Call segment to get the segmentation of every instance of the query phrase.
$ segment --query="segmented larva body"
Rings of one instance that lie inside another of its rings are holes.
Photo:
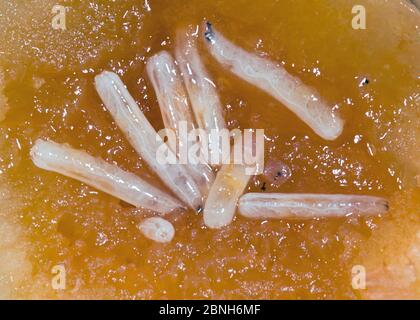
[[[183,79],[181,76],[173,58],[168,52],[163,51],[150,58],[147,62],[147,72],[155,91],[159,104],[162,116],[166,129],[170,129],[175,131],[176,141],[169,140],[168,143],[174,152],[177,153],[177,145],[182,150],[184,143],[188,148],[199,141],[184,141],[186,137],[181,137],[181,126],[184,125],[187,133],[189,133],[196,128],[194,119],[194,115],[189,103],[188,96],[183,83]],[[207,164],[206,159],[201,158],[198,164],[193,164],[189,162],[187,169],[199,188],[203,196],[206,196],[215,177],[211,167]]]
[[[105,105],[117,124],[133,147],[142,158],[154,171],[171,190],[185,203],[195,210],[200,210],[203,206],[203,196],[199,188],[191,175],[187,166],[167,163],[162,164],[157,158],[157,151],[164,143],[152,126],[141,111],[121,80],[115,73],[109,72],[104,72],[94,78],[97,91]],[[171,153],[170,148],[167,153]],[[176,154],[171,156],[176,158]]]
[[[227,129],[223,113],[223,108],[215,84],[212,80],[205,67],[198,52],[197,45],[197,37],[190,34],[185,30],[177,32],[175,55],[184,80],[184,83],[188,93],[191,105],[195,115],[195,118],[199,127],[207,132],[210,140],[210,145],[216,145],[211,139],[211,131],[219,131]],[[222,159],[221,148],[214,148],[210,150],[212,159]],[[218,153],[215,155],[212,153]]]
[[[254,219],[302,219],[344,217],[352,215],[359,215],[363,216],[372,215],[378,215],[386,213],[389,208],[388,203],[384,198],[369,196],[347,195],[304,194],[285,194],[275,193],[271,194],[257,193],[250,193],[242,196],[239,201],[239,211],[242,216]]]
[[[141,207],[161,213],[165,214],[183,207],[180,202],[132,173],[127,172],[114,165],[108,163],[101,159],[95,158],[83,151],[74,149],[67,145],[55,143],[51,141],[37,140],[32,148],[30,153],[32,160],[37,167],[64,175],[80,181],[101,191],[114,196],[137,207]]]
[[[232,43],[215,30],[211,24],[207,22],[205,35],[210,53],[218,62],[240,78],[269,94],[283,104],[293,112],[303,121],[316,133],[323,138],[327,140],[333,140],[340,136],[343,130],[343,122],[341,118],[333,112],[333,109],[322,99],[317,91],[310,87],[304,84],[297,78],[288,73],[284,67],[269,60],[252,53],[246,51]]]
[[[209,228],[218,229],[227,226],[232,222],[236,212],[238,200],[245,190],[252,176],[257,175],[260,170],[259,164],[263,158],[264,154],[262,149],[256,148],[256,166],[251,170],[244,164],[229,164],[222,166],[211,189],[204,208],[204,222]],[[246,157],[253,152],[256,146],[248,146],[244,145],[243,151]]]

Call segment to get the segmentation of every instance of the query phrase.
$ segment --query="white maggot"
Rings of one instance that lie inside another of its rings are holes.
[[[187,90],[197,123],[200,128],[206,131],[211,139],[211,130],[216,130],[220,131],[226,129],[226,124],[224,118],[222,105],[214,83],[211,79],[201,59],[197,49],[197,37],[191,35],[186,31],[179,31],[176,40],[176,58],[183,77],[185,86]],[[212,159],[222,159],[221,155],[210,155]],[[212,153],[216,152],[220,154],[222,150],[218,149],[209,151]],[[212,145],[212,140],[209,144]]]
[[[183,81],[173,58],[168,52],[163,51],[149,58],[146,65],[148,76],[154,88],[159,104],[164,124],[166,128],[175,130],[177,138],[180,136],[179,128],[180,122],[186,122],[188,132],[194,129],[194,116],[189,104],[187,94],[184,87]],[[175,150],[176,150],[176,146],[170,146]]]
[[[125,171],[114,165],[108,163],[101,159],[95,158],[83,151],[77,150],[63,144],[59,144],[51,141],[37,140],[31,150],[30,153],[32,160],[37,167],[64,175],[75,179],[122,200],[135,206],[152,210],[164,214],[168,213],[178,208],[184,207],[180,202],[133,174]]]
[[[238,200],[245,190],[250,180],[253,175],[258,175],[262,169],[259,164],[262,162],[264,156],[263,149],[259,148],[256,148],[256,152],[257,166],[251,170],[245,164],[235,164],[233,163],[222,166],[211,189],[204,208],[204,222],[207,227],[217,229],[227,226],[232,222],[235,215],[238,202]],[[244,158],[248,158],[246,154],[252,154],[253,150],[256,146],[252,146],[243,145]]]
[[[118,76],[114,73],[106,71],[95,77],[95,84],[97,91],[108,110],[133,147],[143,159],[172,191],[185,203],[195,210],[201,211],[203,204],[203,196],[199,188],[194,180],[189,173],[186,166],[166,163],[157,162],[157,156],[158,150],[164,143],[142,112]],[[169,155],[172,150],[168,150]],[[171,156],[176,158],[176,154]]]
[[[343,217],[354,215],[366,216],[371,215],[380,215],[386,213],[389,207],[387,201],[382,198],[370,196],[346,195],[304,194],[279,194],[249,193],[242,196],[239,201],[239,211],[242,216],[254,219],[301,219]]]
[[[154,217],[143,220],[138,226],[138,228],[143,235],[147,238],[153,241],[160,243],[167,243],[171,242],[175,234],[175,230],[172,224],[166,220],[158,217]]]
[[[333,112],[333,109],[322,99],[317,91],[310,87],[304,84],[297,78],[289,74],[284,67],[269,60],[248,52],[237,46],[225,38],[213,28],[211,24],[207,22],[205,35],[211,55],[221,64],[237,76],[269,94],[287,107],[293,112],[320,136],[327,140],[333,140],[340,136],[343,130],[343,122],[341,118]]]
[[[187,94],[184,87],[183,80],[179,73],[178,69],[172,56],[167,51],[162,51],[149,59],[147,63],[147,72],[155,91],[159,104],[164,123],[166,128],[174,130],[181,150],[184,144],[188,147],[197,142],[182,141],[187,140],[187,134],[195,129],[194,115],[189,103]],[[187,169],[205,197],[209,190],[215,178],[211,167],[206,163],[205,159],[201,159],[200,164],[193,165],[189,164]],[[168,143],[174,152],[177,152],[177,144],[169,139]],[[182,124],[185,123],[185,134],[183,140],[181,136]]]
[[[241,165],[230,164],[222,166],[211,189],[204,208],[204,222],[207,227],[214,229],[218,229],[229,225],[233,219],[236,211],[238,199],[242,195],[250,180],[251,176],[246,174],[245,167]]]

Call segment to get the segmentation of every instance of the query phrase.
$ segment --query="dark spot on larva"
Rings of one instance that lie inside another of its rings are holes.
[[[203,211],[203,207],[201,206],[200,206],[196,208],[196,212],[199,213],[201,213]]]
[[[209,22],[207,22],[206,25],[206,30],[204,34],[207,41],[211,42],[212,44],[214,41],[214,32],[212,28],[212,24]]]

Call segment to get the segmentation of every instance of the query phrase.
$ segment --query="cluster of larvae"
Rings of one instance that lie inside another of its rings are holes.
[[[118,198],[134,206],[151,210],[157,213],[155,217],[144,220],[137,226],[144,236],[154,241],[163,243],[170,242],[175,234],[174,226],[163,217],[168,214],[189,208],[203,213],[205,226],[215,229],[225,227],[232,222],[237,209],[242,216],[253,219],[303,219],[325,217],[340,217],[356,214],[368,215],[385,213],[388,209],[387,201],[379,197],[351,195],[330,195],[310,194],[250,193],[243,195],[251,176],[246,174],[244,165],[229,164],[216,168],[206,164],[193,165],[171,164],[162,164],[156,160],[157,149],[164,143],[138,106],[119,77],[114,73],[105,71],[95,77],[95,87],[106,108],[134,149],[171,191],[173,195],[163,192],[138,176],[123,170],[116,166],[65,145],[46,140],[37,140],[31,150],[31,158],[37,167],[71,177]],[[216,88],[204,66],[197,49],[198,32],[181,31],[177,34],[175,58],[166,51],[156,54],[147,61],[147,74],[156,92],[165,127],[178,132],[178,124],[182,121],[188,123],[189,129],[199,128],[207,131],[226,129],[222,107]],[[315,90],[307,86],[290,74],[280,65],[239,48],[215,30],[210,23],[206,23],[202,36],[212,57],[229,71],[275,98],[293,112],[317,134],[327,140],[334,140],[343,132],[343,121],[323,100]],[[168,145],[167,150],[174,157],[178,157],[175,146]],[[212,150],[210,151],[221,154],[221,150]]]

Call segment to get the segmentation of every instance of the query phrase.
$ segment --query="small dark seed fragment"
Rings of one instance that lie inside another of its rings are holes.
[[[266,182],[264,182],[262,187],[261,188],[262,191],[266,191]]]
[[[368,85],[370,82],[368,78],[364,78],[361,82],[359,86],[360,87],[362,87]]]

